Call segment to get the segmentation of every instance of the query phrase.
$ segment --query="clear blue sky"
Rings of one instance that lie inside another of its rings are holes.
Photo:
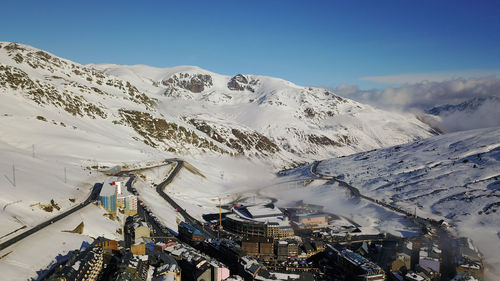
[[[41,1],[2,1],[0,21],[0,40],[22,42],[83,64],[93,63],[141,64],[163,67],[182,65],[194,65],[223,74],[249,73],[280,77],[302,85],[336,86],[342,83],[355,84],[365,87],[375,86],[375,82],[360,79],[364,77],[390,76],[399,74],[466,73],[471,70],[486,73],[500,70],[500,4],[496,1],[400,1],[216,1]]]

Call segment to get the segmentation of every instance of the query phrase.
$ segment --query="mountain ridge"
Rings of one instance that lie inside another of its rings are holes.
[[[221,75],[193,66],[181,66],[170,68],[159,68],[142,65],[124,66],[109,64],[84,66],[27,45],[0,41],[0,89],[5,99],[24,98],[32,102],[33,117],[41,116],[46,119],[47,111],[61,119],[52,118],[54,124],[68,123],[65,118],[87,126],[93,122],[123,136],[130,141],[142,143],[152,148],[179,154],[222,153],[269,160],[276,167],[288,166],[313,160],[320,155],[338,156],[428,137],[435,132],[413,116],[387,112],[340,97],[327,89],[312,87],[301,87],[283,79],[257,75],[239,74],[233,76]]]

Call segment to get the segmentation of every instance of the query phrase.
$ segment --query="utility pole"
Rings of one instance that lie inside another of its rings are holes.
[[[14,187],[16,187],[16,183],[15,170],[15,166],[13,163],[13,183]]]

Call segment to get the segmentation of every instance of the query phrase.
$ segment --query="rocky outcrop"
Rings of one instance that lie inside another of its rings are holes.
[[[235,150],[239,154],[248,154],[254,151],[261,155],[269,155],[280,151],[279,146],[267,137],[255,131],[244,131],[234,128],[228,128],[218,127],[214,125],[210,125],[206,122],[202,120],[191,119],[189,122],[191,124],[214,140],[227,146]]]
[[[249,81],[245,76],[241,74],[237,74],[231,78],[227,85],[228,89],[238,91],[248,90],[252,92],[256,91],[255,90],[253,86],[257,84],[258,80],[253,80]]]
[[[105,118],[108,116],[103,109],[97,104],[90,102],[82,95],[71,92],[67,90],[61,91],[57,89],[54,85],[38,80],[32,80],[28,74],[22,70],[16,67],[0,64],[0,89],[8,89],[22,91],[25,96],[40,105],[50,104],[56,107],[60,108],[73,115],[82,117],[86,115],[94,119],[98,117]]]
[[[222,153],[228,153],[228,152],[220,148],[211,141],[198,136],[195,131],[186,128],[175,123],[169,122],[162,118],[157,118],[146,112],[124,109],[120,109],[119,113],[122,118],[117,124],[127,125],[133,128],[143,139],[144,143],[153,147],[158,147],[159,143],[163,143],[167,146],[166,151],[175,152],[179,150],[184,153],[189,145],[203,150],[203,151],[207,150]]]
[[[209,87],[213,86],[213,82],[211,76],[207,74],[195,74],[183,73],[179,73],[172,76],[167,80],[162,81],[162,84],[170,88],[178,87],[184,89],[188,90],[193,93],[199,93],[205,90],[205,87]]]

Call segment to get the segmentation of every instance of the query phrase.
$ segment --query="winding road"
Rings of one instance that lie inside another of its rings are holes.
[[[77,211],[88,205],[93,201],[98,200],[100,191],[101,191],[102,185],[101,183],[96,183],[93,188],[90,194],[86,200],[68,210],[30,229],[0,244],[0,251],[1,251],[10,246],[29,236],[46,227],[56,222]]]
[[[321,161],[315,161],[311,166],[310,170],[311,174],[312,174],[318,177],[318,179],[329,179],[338,183],[340,186],[348,189],[354,197],[357,197],[366,200],[397,213],[402,214],[410,218],[414,218],[415,222],[421,226],[425,226],[425,221],[435,226],[439,226],[442,222],[428,218],[424,218],[416,216],[410,212],[407,211],[370,197],[364,195],[355,187],[351,185],[344,181],[338,179],[338,178],[331,176],[326,176],[321,174],[317,172],[317,168]]]
[[[214,232],[209,228],[207,227],[187,213],[185,209],[184,209],[179,205],[169,196],[164,192],[165,187],[172,182],[175,177],[178,173],[184,166],[184,161],[177,159],[170,160],[171,161],[176,163],[176,167],[174,169],[165,180],[159,184],[156,188],[157,193],[165,200],[183,216],[187,223],[198,228],[201,232],[202,231],[207,238],[215,238],[216,236]]]

